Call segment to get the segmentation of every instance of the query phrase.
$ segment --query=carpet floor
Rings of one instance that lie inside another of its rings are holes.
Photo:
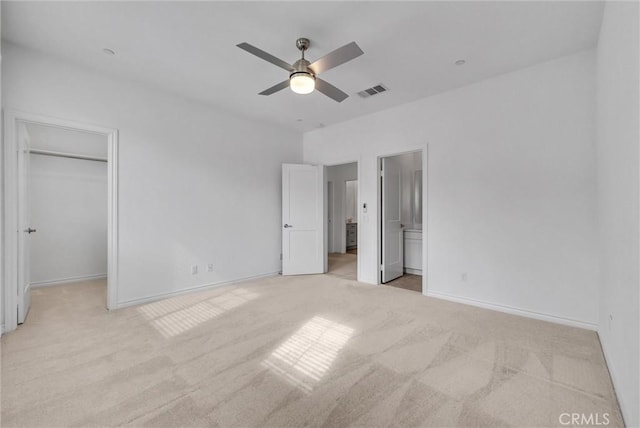
[[[423,276],[405,273],[402,276],[383,285],[395,287],[418,292],[422,293],[422,277]]]
[[[343,253],[328,253],[328,274],[330,275],[339,277],[345,279],[356,281],[357,279],[357,254]]]
[[[2,337],[2,427],[111,426],[191,427],[414,426],[559,426],[562,413],[608,414],[609,426],[623,426],[618,407],[596,333],[430,298],[401,289],[367,285],[329,275],[268,278],[109,312],[105,310],[106,288],[103,280],[33,290],[33,306],[26,323]]]

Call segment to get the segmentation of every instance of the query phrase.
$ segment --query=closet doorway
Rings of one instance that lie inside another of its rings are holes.
[[[16,210],[7,211],[4,219],[6,230],[17,230],[17,234],[8,238],[5,256],[5,270],[4,309],[6,331],[10,331],[28,319],[32,293],[39,293],[38,288],[47,287],[46,296],[55,296],[62,309],[73,310],[73,298],[82,299],[81,293],[91,293],[101,301],[100,307],[112,308],[116,306],[115,283],[117,238],[117,131],[22,113],[9,112],[5,116],[6,153],[14,149],[18,156],[5,159],[6,200],[8,204],[15,202]]]
[[[358,204],[358,162],[327,166],[325,176],[327,192],[327,223],[328,273],[336,276],[355,281],[358,277],[358,229],[359,225]]]
[[[107,259],[107,155],[108,143],[106,135],[33,124],[25,124],[29,141],[30,153],[28,178],[29,222],[33,231],[29,238],[29,278],[32,289],[53,286],[80,285],[94,289],[94,293],[103,294],[106,307]],[[71,293],[74,287],[66,287]]]

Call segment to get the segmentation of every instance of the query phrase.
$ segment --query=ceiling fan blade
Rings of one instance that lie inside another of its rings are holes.
[[[344,99],[348,98],[349,95],[327,82],[317,77],[316,76],[315,85],[315,89],[327,96],[338,102],[342,102]]]
[[[271,63],[288,71],[294,71],[294,67],[286,62],[258,48],[245,42],[236,45],[236,46],[262,59]]]
[[[319,74],[356,58],[364,53],[361,49],[354,41],[344,46],[333,51],[312,63],[308,66],[315,74]]]
[[[279,91],[285,88],[289,87],[289,81],[288,79],[275,85],[259,93],[259,95],[270,95]]]

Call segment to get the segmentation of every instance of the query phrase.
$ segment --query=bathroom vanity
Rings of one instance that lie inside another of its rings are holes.
[[[422,229],[409,227],[404,229],[404,271],[411,274],[422,275]]]

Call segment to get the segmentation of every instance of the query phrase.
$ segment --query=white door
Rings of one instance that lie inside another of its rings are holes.
[[[403,226],[401,223],[401,165],[397,158],[382,158],[382,282],[386,283],[403,275],[404,268],[403,251]]]
[[[334,186],[334,182],[327,182],[327,212],[328,234],[328,252],[332,253],[335,252],[334,247],[334,231],[333,212],[334,200],[333,202]]]
[[[319,166],[292,164],[283,164],[282,169],[283,192],[282,199],[282,271],[282,275],[316,274],[325,272],[324,201],[324,168]]]
[[[19,178],[18,201],[18,286],[18,324],[22,324],[25,320],[31,305],[30,270],[30,240],[31,234],[35,231],[30,223],[29,198],[29,186],[30,176],[29,169],[30,165],[29,138],[25,125],[22,123],[18,123],[18,174]]]

